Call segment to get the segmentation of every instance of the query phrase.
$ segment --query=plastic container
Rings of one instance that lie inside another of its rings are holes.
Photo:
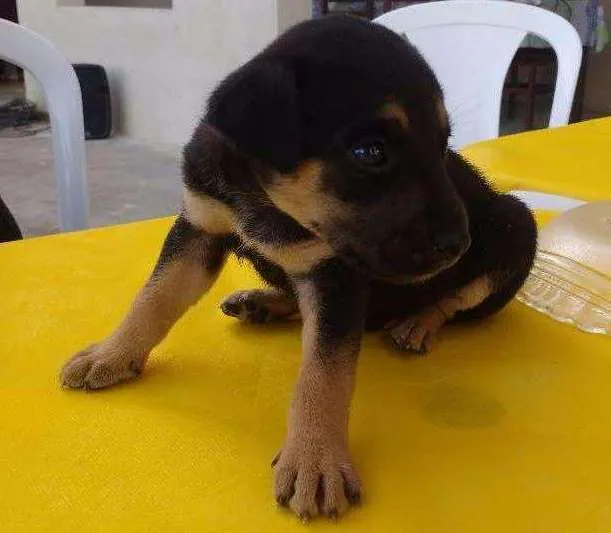
[[[611,335],[611,200],[586,204],[563,213],[541,230],[535,263],[531,273],[517,297],[523,303],[560,321],[570,323],[582,330],[593,333]]]

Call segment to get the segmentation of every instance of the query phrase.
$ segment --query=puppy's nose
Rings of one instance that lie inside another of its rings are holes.
[[[443,232],[445,233],[440,233],[434,236],[433,241],[433,245],[436,251],[441,252],[441,253],[454,256],[463,253],[470,246],[470,239],[468,235],[462,233],[450,232]]]

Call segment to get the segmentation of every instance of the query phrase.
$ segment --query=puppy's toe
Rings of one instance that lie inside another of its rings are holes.
[[[275,474],[275,498],[278,504],[291,509],[300,519],[306,522],[321,514],[331,519],[336,519],[346,512],[350,506],[361,504],[361,482],[344,450],[340,450],[337,455],[324,453],[319,457],[318,453],[295,452],[290,449],[283,452],[274,460]]]
[[[433,339],[435,335],[443,325],[445,321],[445,316],[441,310],[435,306],[430,306],[417,314],[392,326],[388,331],[388,335],[395,346],[402,351],[419,354],[426,354],[431,348]]]
[[[111,352],[107,352],[99,345],[93,345],[78,353],[66,362],[60,373],[60,381],[63,387],[67,388],[92,390],[106,388],[119,382],[134,378],[141,373],[144,362],[143,358],[120,356]]]
[[[226,298],[221,304],[221,310],[227,315],[248,323],[259,324],[269,322],[271,318],[270,310],[266,306],[261,291],[239,291]]]

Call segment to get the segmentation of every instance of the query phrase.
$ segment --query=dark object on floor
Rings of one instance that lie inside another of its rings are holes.
[[[0,243],[23,239],[22,234],[19,227],[12,214],[0,196]]]
[[[47,115],[38,111],[33,103],[21,98],[17,98],[6,104],[0,106],[0,129],[7,128],[15,128],[22,127],[36,121],[46,120]]]
[[[110,90],[107,76],[104,68],[98,65],[88,64],[77,64],[73,65],[81,87],[85,129],[85,138],[89,140],[92,139],[104,139],[110,136],[112,125]]]
[[[359,2],[337,0],[333,1],[325,0],[318,0],[319,10],[321,15],[325,15],[332,12],[339,12],[348,13],[363,17],[371,20],[377,16],[397,8],[406,6],[412,3],[421,3],[429,0],[363,0]],[[330,4],[334,4],[333,8],[330,7]],[[347,4],[342,8],[341,4]]]

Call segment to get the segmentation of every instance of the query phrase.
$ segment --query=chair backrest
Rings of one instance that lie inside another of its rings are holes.
[[[555,51],[558,62],[557,79],[549,126],[560,126],[568,123],[581,63],[582,45],[579,35],[571,24],[557,14],[533,6],[506,1],[484,0],[443,0],[436,2],[412,5],[389,12],[377,18],[376,22],[408,38],[419,50],[432,67],[442,85],[453,128],[452,145],[457,148],[482,140],[498,136],[503,86],[511,61],[527,33],[532,33],[546,40]]]
[[[47,40],[30,30],[12,22],[0,19],[0,58],[17,65],[31,73],[37,80],[43,89],[50,118],[55,162],[55,172],[58,189],[60,226],[61,230],[71,230],[85,228],[88,224],[88,200],[85,167],[84,130],[82,99],[79,83],[73,68],[56,48]]]

